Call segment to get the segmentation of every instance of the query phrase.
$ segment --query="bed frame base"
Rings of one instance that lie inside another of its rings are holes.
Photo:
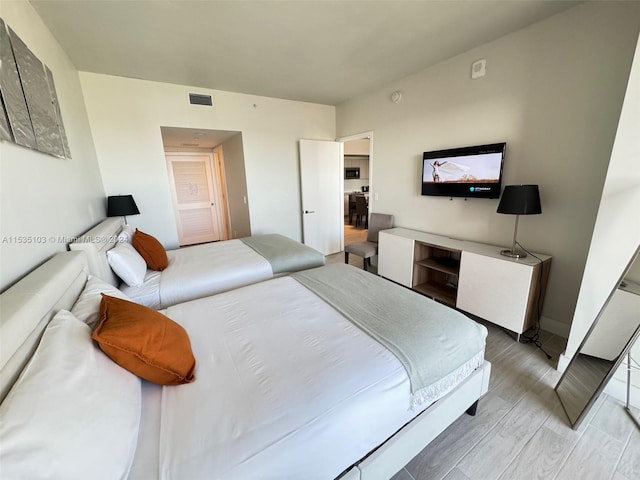
[[[476,402],[467,409],[465,413],[470,416],[475,416],[477,411],[479,400],[476,401]]]
[[[491,364],[484,360],[484,364],[452,391],[428,408],[367,457],[342,475],[339,480],[387,480],[391,478],[451,424],[464,413],[473,410],[474,414],[480,397],[488,391]]]

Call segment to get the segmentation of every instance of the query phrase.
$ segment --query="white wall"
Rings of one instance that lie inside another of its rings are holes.
[[[223,150],[225,174],[226,178],[228,194],[228,201],[231,223],[231,230],[230,234],[232,238],[239,238],[251,235],[251,226],[248,207],[248,201],[244,202],[248,197],[246,182],[246,175],[243,148],[242,134],[239,133],[226,140],[221,146]]]
[[[105,198],[77,71],[69,59],[28,2],[0,2],[0,15],[39,59],[49,67],[53,74],[62,115],[73,159],[60,159],[6,142],[0,144],[0,246],[0,290],[4,289],[57,252],[66,250],[65,240],[57,238],[78,235],[102,219],[105,214]],[[15,236],[37,238],[45,243],[18,244],[12,243]]]
[[[242,131],[251,227],[253,233],[277,232],[301,240],[301,219],[299,189],[298,140],[302,138],[315,139],[335,139],[335,107],[162,83],[82,72],[80,77],[106,194],[132,194],[142,214],[131,218],[129,222],[154,235],[168,248],[178,246],[178,241],[159,126]],[[194,92],[213,95],[214,108],[188,104],[188,92]]]
[[[565,354],[569,357],[573,355],[607,299],[619,281],[636,250],[640,245],[640,39],[638,39],[633,66],[629,80],[601,199],[594,230],[585,267],[570,334]]]
[[[421,155],[424,151],[502,141],[507,142],[503,184],[535,183],[540,185],[543,214],[520,218],[518,240],[528,249],[552,255],[553,260],[543,315],[543,328],[567,335],[572,318],[629,73],[640,22],[640,3],[588,2],[548,19],[484,45],[389,85],[383,89],[346,102],[337,108],[337,137],[371,130],[375,133],[372,194],[372,211],[395,214],[395,225],[498,245],[509,245],[513,236],[514,217],[495,213],[499,200],[474,199],[469,200],[420,196]],[[470,64],[481,58],[487,59],[487,75],[479,80],[470,80]],[[390,93],[399,89],[404,94],[400,103],[391,103]]]

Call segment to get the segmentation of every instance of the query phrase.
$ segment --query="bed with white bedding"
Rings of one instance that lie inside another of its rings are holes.
[[[206,298],[169,307],[164,313],[187,329],[196,360],[196,381],[187,385],[162,387],[143,381],[138,392],[142,406],[134,458],[122,458],[122,478],[138,479],[258,478],[271,479],[389,478],[487,391],[490,366],[483,358],[486,330],[463,315],[377,277],[345,265],[330,265],[292,277],[283,277]],[[0,296],[2,304],[1,334],[12,341],[3,346],[2,397],[25,364],[23,349],[31,353],[33,345],[20,339],[38,337],[57,308],[71,309],[87,271],[77,253],[69,252],[53,260]],[[425,341],[424,350],[432,356],[412,360],[415,349],[405,347],[410,367],[382,343],[397,340],[376,322],[389,315],[380,313],[369,326],[359,326],[347,317],[357,318],[362,312],[346,311],[341,299],[321,298],[328,290],[312,285],[337,276],[358,281],[364,274],[387,293],[382,303],[411,298],[407,310],[395,305],[397,316],[386,321],[400,329],[416,324],[416,318],[409,318],[413,308],[421,308],[432,330],[413,332]],[[418,395],[416,375],[420,376],[429,395]],[[46,295],[36,295],[35,309],[25,294],[44,291]],[[433,379],[425,365],[440,363]],[[55,395],[50,395],[41,403],[44,408],[55,403]],[[84,445],[100,444],[97,439],[83,438]],[[24,358],[17,362],[5,362],[8,357]],[[60,268],[66,273],[49,279]],[[92,430],[84,428],[83,435],[90,435]],[[7,461],[5,447],[0,453]]]
[[[90,273],[120,288],[132,300],[156,310],[183,302],[222,292],[268,279],[287,273],[325,265],[325,257],[318,251],[281,235],[269,234],[198,245],[167,251],[168,267],[162,271],[147,270],[143,285],[129,286],[118,278],[109,266],[106,253],[116,245],[118,236],[122,229],[120,218],[108,218],[69,245],[70,249],[84,251],[88,256]]]

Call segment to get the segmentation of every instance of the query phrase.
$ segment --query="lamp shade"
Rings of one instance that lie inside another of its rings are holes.
[[[523,215],[542,214],[538,185],[510,185],[505,187],[497,209],[497,213],[506,214]]]
[[[107,216],[111,217],[133,215],[140,213],[132,195],[120,195],[116,196],[109,196],[107,199]]]

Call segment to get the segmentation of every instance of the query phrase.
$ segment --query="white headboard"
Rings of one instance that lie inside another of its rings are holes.
[[[84,251],[86,255],[90,274],[117,287],[120,283],[118,277],[114,274],[109,265],[106,254],[108,250],[114,247],[117,242],[117,237],[122,230],[122,221],[121,217],[112,217],[106,219],[88,231],[75,241],[69,245],[70,250],[75,251]]]
[[[60,309],[70,310],[85,285],[88,273],[88,268],[85,256],[82,252],[64,252],[58,254],[18,282],[0,295],[0,401],[2,401],[35,351],[45,327]]]

